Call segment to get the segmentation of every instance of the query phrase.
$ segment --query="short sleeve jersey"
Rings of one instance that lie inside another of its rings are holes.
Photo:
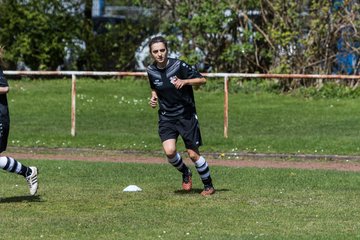
[[[183,61],[176,59],[168,58],[169,61],[165,69],[158,69],[155,63],[147,67],[147,71],[151,89],[155,90],[157,94],[159,103],[159,120],[173,120],[190,117],[196,113],[195,102],[192,85],[186,85],[180,89],[176,89],[174,85],[171,82],[170,78],[175,76],[181,79],[190,79],[203,77],[197,70]]]
[[[6,94],[0,94],[0,121],[9,121],[9,117],[8,106],[7,98]],[[7,80],[4,75],[2,69],[0,69],[0,87],[8,87],[8,83]]]

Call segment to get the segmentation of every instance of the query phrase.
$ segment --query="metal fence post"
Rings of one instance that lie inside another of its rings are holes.
[[[228,138],[228,91],[229,87],[228,85],[229,79],[227,75],[225,75],[224,78],[224,138]]]
[[[74,136],[76,135],[76,77],[74,73],[72,76],[72,84],[71,101],[71,135]]]

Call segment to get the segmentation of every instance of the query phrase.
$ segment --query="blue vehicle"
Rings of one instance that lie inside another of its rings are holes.
[[[333,74],[339,74],[356,75],[360,74],[360,58],[359,53],[355,50],[360,48],[360,42],[352,41],[352,37],[355,33],[354,32],[353,26],[347,26],[341,29],[340,36],[337,42],[337,51],[335,64],[333,70]],[[335,12],[339,10],[344,7],[344,0],[332,0],[332,7],[333,5],[332,11]],[[351,3],[349,3],[345,6],[351,11]]]

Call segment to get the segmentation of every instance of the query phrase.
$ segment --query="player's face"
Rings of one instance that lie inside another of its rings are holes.
[[[151,45],[151,54],[153,58],[158,64],[159,65],[166,65],[167,61],[167,50],[164,43],[160,42],[159,42]]]

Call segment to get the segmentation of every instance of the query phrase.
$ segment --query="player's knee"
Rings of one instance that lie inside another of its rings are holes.
[[[188,151],[189,158],[194,162],[198,160],[200,156],[197,152],[193,151]]]
[[[176,154],[176,148],[166,148],[165,150],[164,148],[165,153],[168,158],[174,158]]]
[[[196,155],[191,155],[189,156],[192,161],[194,162],[198,160],[200,158]]]

